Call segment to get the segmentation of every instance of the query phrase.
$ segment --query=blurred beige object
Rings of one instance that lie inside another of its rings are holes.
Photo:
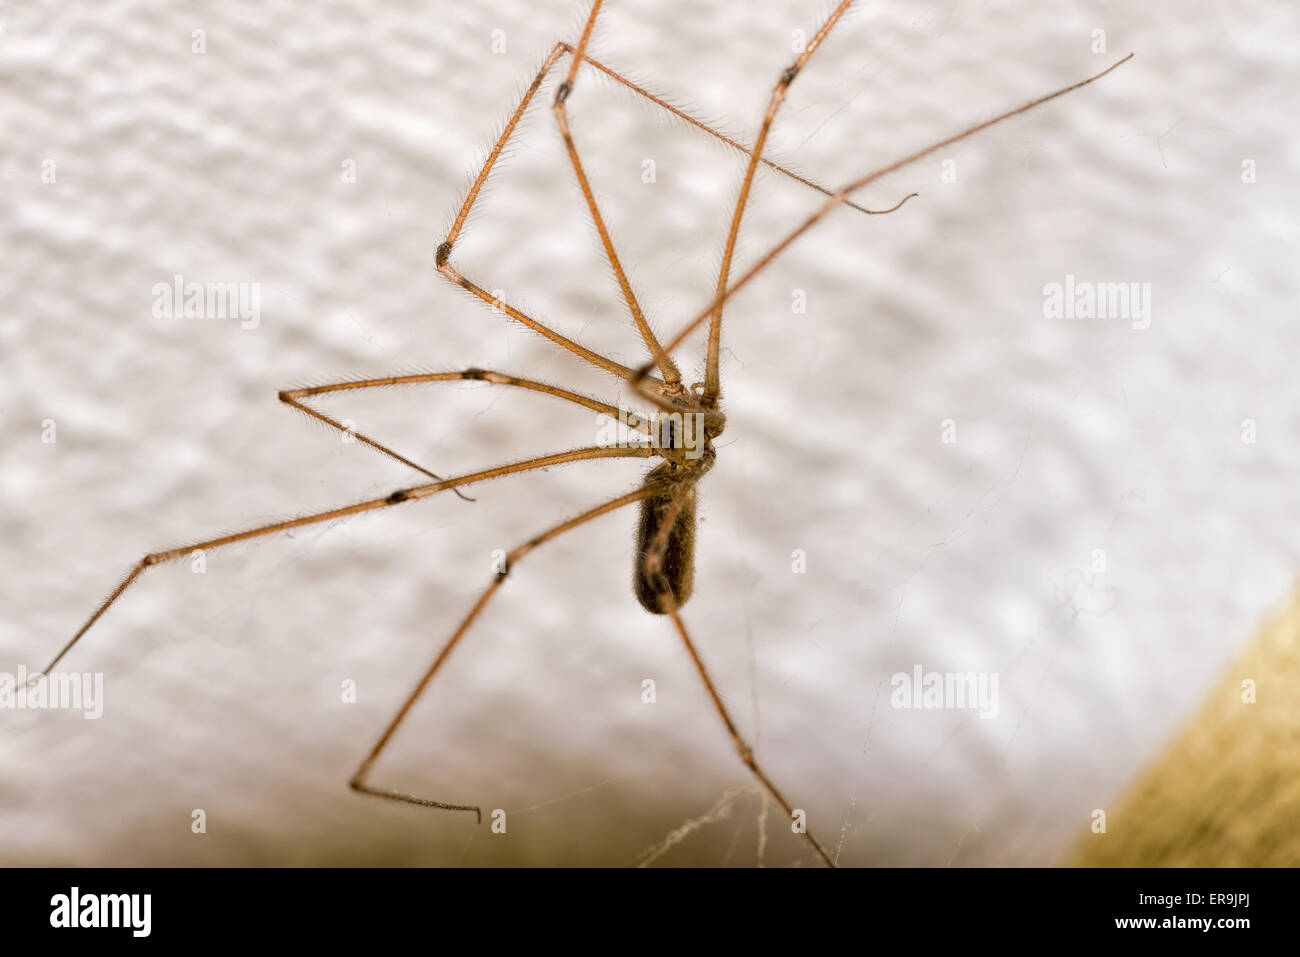
[[[1112,866],[1295,866],[1300,858],[1300,724],[1295,691],[1300,684],[1300,590],[1296,590],[1285,607],[1269,621],[1239,659],[1225,671],[1219,684],[1162,758],[1147,771],[1107,821],[1107,834],[1091,834],[1077,846],[1072,864]]]

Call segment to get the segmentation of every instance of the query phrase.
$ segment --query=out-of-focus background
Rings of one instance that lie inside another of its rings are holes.
[[[1197,712],[1263,620],[1287,602],[1300,561],[1299,422],[1291,365],[1300,343],[1294,274],[1300,153],[1294,133],[1296,10],[1276,2],[963,3],[889,0],[857,3],[790,89],[768,155],[831,187],[1135,53],[1133,60],[1097,84],[964,141],[863,191],[875,208],[922,194],[887,218],[839,210],[728,305],[723,366],[728,427],[701,495],[697,586],[684,617],[763,765],[842,864],[1037,864],[1061,861]],[[432,257],[487,150],[551,46],[577,37],[588,8],[582,1],[123,3],[6,3],[0,35],[0,230],[0,671],[41,667],[143,553],[390,492],[422,477],[281,406],[278,389],[403,371],[490,367],[613,398],[627,390],[447,284]],[[505,835],[469,818],[356,797],[344,782],[492,573],[492,553],[636,485],[647,463],[603,461],[555,468],[356,518],[209,553],[204,575],[182,562],[149,570],[62,665],[104,675],[105,713],[0,712],[0,861],[32,864],[814,864],[814,858],[752,786],[666,621],[643,613],[630,594],[633,512],[614,513],[547,545],[523,561],[376,765],[373,783],[508,812]],[[586,68],[569,103],[572,126],[631,280],[657,329],[669,335],[706,303],[745,158]],[[524,119],[453,255],[462,273],[627,365],[644,358],[587,216],[548,109],[558,70]],[[608,0],[591,54],[749,144],[774,82],[831,4]],[[584,409],[480,384],[437,384],[335,396],[317,406],[442,475],[595,442],[600,423]],[[891,676],[923,671],[998,674],[998,715],[891,707]],[[260,320],[155,317],[153,289],[174,278],[256,284]],[[1045,285],[1075,282],[1150,284],[1150,319],[1044,317]],[[817,204],[817,194],[765,172],[746,217],[738,261],[743,267]],[[698,372],[699,339],[680,354]]]

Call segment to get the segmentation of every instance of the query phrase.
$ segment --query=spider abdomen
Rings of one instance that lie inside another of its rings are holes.
[[[637,599],[644,608],[654,614],[667,614],[671,601],[678,607],[685,604],[692,594],[694,571],[695,518],[696,495],[694,482],[673,481],[675,469],[666,462],[646,475],[645,487],[656,486],[656,491],[641,502],[638,527],[634,587]],[[673,502],[678,495],[685,497],[668,533],[658,572],[654,571],[651,551],[656,538],[660,535]]]

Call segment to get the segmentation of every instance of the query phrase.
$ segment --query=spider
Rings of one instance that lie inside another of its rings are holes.
[[[684,621],[682,610],[693,593],[697,487],[719,455],[715,442],[726,428],[720,365],[722,322],[726,302],[837,206],[849,205],[866,214],[893,213],[916,194],[906,196],[888,210],[869,210],[852,202],[849,195],[885,176],[991,126],[1097,80],[1127,60],[1122,59],[1100,73],[970,127],[831,192],[765,159],[765,143],[787,91],[853,2],[841,1],[774,85],[757,137],[748,148],[684,113],[586,53],[604,1],[595,0],[576,43],[558,42],[551,50],[491,150],[434,257],[436,269],[445,279],[627,386],[657,411],[655,420],[557,385],[483,368],[346,381],[280,391],[279,401],[423,474],[432,481],[396,489],[388,495],[151,553],[141,558],[43,670],[50,672],[148,567],[208,550],[297,528],[393,507],[491,479],[576,461],[609,458],[659,459],[636,489],[603,501],[533,536],[506,553],[498,569],[349,778],[349,786],[360,794],[484,818],[480,806],[430,798],[372,784],[377,761],[416,703],[518,564],[535,549],[594,519],[634,504],[639,508],[633,571],[634,594],[643,608],[670,621],[742,763],[792,822],[792,829],[826,866],[835,862],[796,807],[764,771],[727,708]],[[670,339],[661,343],[651,328],[629,280],[586,173],[567,115],[582,68],[595,70],[749,156],[729,225],[713,298]],[[546,77],[567,56],[568,68],[553,97],[552,112],[570,164],[624,302],[650,358],[640,366],[626,366],[565,337],[459,271],[454,261],[456,244],[490,174]],[[649,440],[631,447],[589,446],[445,478],[311,406],[311,398],[329,393],[397,385],[469,380],[540,393],[626,422]],[[743,272],[734,276],[732,268],[741,226],[760,163],[825,194],[823,204]],[[708,324],[704,380],[687,383],[673,355],[690,335]]]

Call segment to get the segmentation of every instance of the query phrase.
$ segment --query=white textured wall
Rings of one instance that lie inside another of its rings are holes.
[[[1048,863],[1163,745],[1252,628],[1289,588],[1297,568],[1296,199],[1294,7],[1276,3],[932,3],[862,2],[797,81],[773,135],[773,154],[832,186],[1136,51],[1137,58],[1100,83],[952,148],[958,182],[943,185],[935,157],[865,191],[874,206],[923,195],[888,219],[839,211],[729,306],[724,369],[729,426],[702,494],[698,588],[685,617],[765,766],[845,863]],[[170,4],[6,3],[0,44],[3,268],[0,272],[0,670],[40,666],[145,551],[389,492],[420,478],[279,405],[283,387],[412,369],[500,368],[612,397],[626,391],[454,289],[433,271],[433,253],[475,168],[549,46],[577,36],[586,7],[571,0]],[[629,863],[721,800],[731,815],[695,829],[663,862],[754,862],[759,802],[733,753],[666,621],[643,614],[630,595],[632,512],[611,515],[540,550],[522,564],[377,766],[374,782],[511,811],[505,837],[457,816],[360,799],[344,782],[490,573],[490,554],[637,483],[645,462],[590,462],[479,486],[473,504],[445,497],[212,553],[202,577],[181,563],[149,571],[64,664],[106,675],[106,716],[0,712],[0,860],[33,863]],[[570,103],[574,130],[641,299],[660,330],[673,331],[705,302],[744,159],[584,71]],[[548,84],[454,255],[464,273],[627,364],[642,357],[550,120]],[[830,4],[612,0],[592,52],[748,141],[797,28],[814,29]],[[543,398],[481,387],[433,385],[347,396],[320,406],[443,474],[594,442],[594,417]],[[913,668],[1000,673],[1001,715],[890,710],[888,677]],[[1065,277],[1152,283],[1154,317],[1145,331],[1120,321],[1043,319],[1041,287]],[[189,280],[260,282],[262,324],[153,318],[151,287],[179,272]],[[749,261],[816,201],[766,175],[745,226],[741,261]],[[773,814],[764,860],[812,863]],[[206,809],[209,834],[190,835],[191,809]],[[642,678],[658,680],[658,704],[639,703]],[[351,678],[361,701],[341,706],[339,683]],[[790,573],[793,548],[808,552],[807,575]],[[791,314],[793,288],[807,290],[808,313]],[[955,446],[938,441],[946,418],[959,423]],[[1241,184],[1243,159],[1257,161],[1258,184]],[[1109,53],[1089,51],[1095,28],[1106,29]],[[1095,548],[1106,550],[1107,572],[1089,577]],[[1257,421],[1258,443],[1241,443],[1242,420]],[[41,420],[55,420],[58,443],[41,443]],[[657,161],[657,183],[641,183],[643,159]]]

